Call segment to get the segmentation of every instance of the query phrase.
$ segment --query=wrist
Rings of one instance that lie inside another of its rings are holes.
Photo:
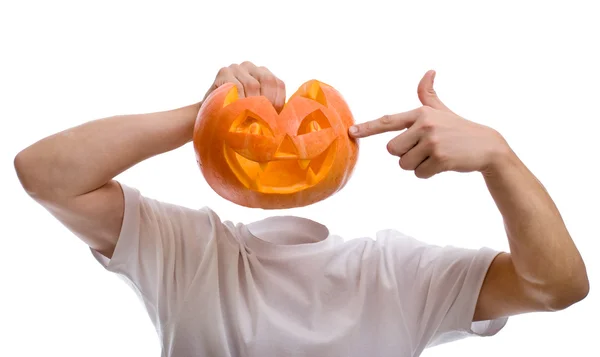
[[[497,144],[492,147],[488,154],[488,158],[487,163],[482,167],[481,173],[485,176],[495,176],[505,172],[519,164],[520,162],[515,152],[510,147],[504,138],[498,133],[499,139]]]
[[[202,102],[200,102],[191,105],[174,110],[173,113],[174,115],[173,122],[177,123],[178,141],[179,146],[186,144],[192,141],[193,135],[193,131],[197,116],[201,106]]]

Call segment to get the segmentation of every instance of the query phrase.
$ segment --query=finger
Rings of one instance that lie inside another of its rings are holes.
[[[265,67],[255,67],[249,70],[250,74],[260,82],[260,94],[264,96],[273,104],[277,111],[281,110],[285,102],[285,86],[282,81],[275,76],[272,72]]]
[[[246,68],[236,65],[231,66],[231,67],[234,74],[236,78],[243,86],[246,97],[256,96],[260,96],[260,83],[257,79],[250,75],[250,74]]]
[[[249,61],[243,61],[239,66],[245,69],[249,72],[256,70],[257,66],[253,63]]]
[[[429,157],[430,153],[430,146],[426,145],[422,142],[419,142],[415,147],[411,149],[400,158],[400,167],[405,170],[414,170],[424,161]]]
[[[238,91],[238,97],[242,98],[245,97],[244,87],[236,78],[231,68],[229,67],[223,67],[218,73],[212,85],[209,89],[205,95],[204,99],[206,99],[214,90],[227,83],[233,83],[236,87]]]
[[[279,113],[283,108],[285,104],[286,100],[286,89],[285,85],[283,81],[279,79],[277,79],[277,88],[276,97],[275,99],[274,106]]]
[[[419,99],[423,105],[429,106],[436,109],[450,111],[450,109],[444,105],[437,95],[434,89],[434,81],[436,72],[430,69],[423,77],[419,83],[417,92]]]
[[[415,146],[418,142],[421,134],[416,126],[411,126],[408,130],[392,139],[387,145],[387,149],[390,154],[397,156],[402,156]]]
[[[356,138],[360,138],[391,131],[396,131],[405,129],[409,127],[418,119],[421,114],[422,110],[419,108],[407,112],[390,115],[386,115],[378,119],[355,125],[349,128],[350,135]]]
[[[430,157],[419,164],[415,170],[415,175],[419,178],[426,179],[431,177],[441,172],[438,162],[434,158]]]

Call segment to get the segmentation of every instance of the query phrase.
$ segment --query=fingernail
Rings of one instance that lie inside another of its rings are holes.
[[[352,126],[349,128],[349,132],[352,134],[354,134],[358,133],[358,127],[356,126]]]

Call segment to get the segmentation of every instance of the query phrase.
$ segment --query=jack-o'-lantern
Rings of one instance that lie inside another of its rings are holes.
[[[305,206],[327,198],[342,188],[350,177],[356,163],[358,154],[358,142],[348,136],[348,129],[354,122],[350,109],[340,94],[332,87],[316,80],[311,80],[302,85],[290,98],[279,114],[265,96],[239,98],[237,88],[231,83],[223,85],[211,93],[201,107],[194,128],[193,141],[197,160],[203,175],[212,189],[223,198],[242,206],[267,209],[279,209]]]

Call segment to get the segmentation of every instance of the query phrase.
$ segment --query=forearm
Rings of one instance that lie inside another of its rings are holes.
[[[510,149],[497,156],[484,173],[486,184],[503,217],[509,241],[512,261],[516,272],[525,285],[543,304],[553,308],[562,308],[580,299],[586,294],[589,287],[584,263],[569,233],[555,204],[543,186]]]
[[[50,136],[41,140],[20,152],[15,159],[15,166],[20,180],[27,191],[34,197],[46,198],[69,197],[77,196],[97,189],[125,170],[150,157],[178,148],[191,140],[196,116],[200,107],[200,103],[169,111],[155,113],[118,116],[95,120]]]

